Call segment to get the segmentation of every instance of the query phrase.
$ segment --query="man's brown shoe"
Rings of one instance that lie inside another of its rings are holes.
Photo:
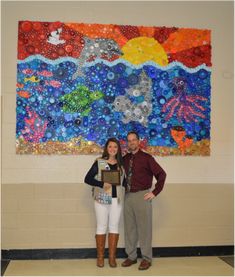
[[[139,268],[137,269],[142,270],[146,270],[151,266],[151,262],[147,261],[148,260],[143,259],[140,264]]]
[[[121,264],[123,268],[124,267],[128,267],[132,265],[137,263],[137,260],[134,260],[134,261],[128,258]]]

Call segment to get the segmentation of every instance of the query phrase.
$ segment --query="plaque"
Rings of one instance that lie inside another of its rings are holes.
[[[120,171],[118,170],[101,170],[101,180],[104,182],[109,183],[113,185],[117,185],[116,186],[120,185]]]

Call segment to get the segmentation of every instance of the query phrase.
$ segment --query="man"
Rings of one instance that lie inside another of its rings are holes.
[[[142,260],[139,266],[139,270],[146,270],[151,266],[152,258],[152,201],[162,190],[165,182],[166,176],[165,172],[150,154],[147,153],[140,150],[140,143],[138,134],[132,130],[127,136],[128,145],[130,152],[124,156],[124,166],[127,176],[127,191],[125,196],[124,211],[125,237],[125,249],[128,257],[122,264],[123,267],[127,267],[137,263],[137,242],[139,241],[142,256]],[[153,191],[151,191],[153,176],[156,178],[157,182]]]

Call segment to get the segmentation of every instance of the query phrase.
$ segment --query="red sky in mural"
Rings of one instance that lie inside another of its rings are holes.
[[[195,67],[204,63],[208,66],[211,66],[211,53],[210,30],[204,30],[160,27],[127,26],[121,25],[84,24],[53,22],[42,22],[20,21],[19,26],[18,51],[18,59],[23,60],[29,56],[39,54],[45,57],[53,60],[62,57],[70,56],[71,57],[78,58],[84,46],[84,36],[92,38],[107,38],[115,40],[121,48],[131,39],[139,37],[145,37],[154,38],[163,48],[167,54],[169,63],[174,61],[178,61],[184,64],[188,67]],[[49,42],[51,34],[51,32],[55,32],[60,28],[62,28],[59,39],[65,43],[55,44]]]

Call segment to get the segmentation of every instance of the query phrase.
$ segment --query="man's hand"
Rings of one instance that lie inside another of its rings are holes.
[[[155,199],[155,195],[151,192],[147,193],[144,195],[144,200],[149,200],[149,201],[153,199],[154,197]]]

